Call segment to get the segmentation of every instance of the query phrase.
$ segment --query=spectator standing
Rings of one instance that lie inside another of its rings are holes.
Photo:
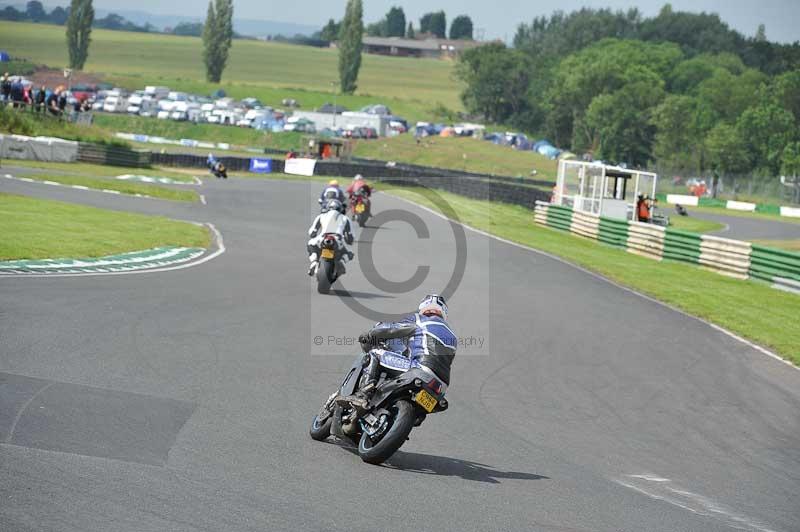
[[[9,78],[9,72],[5,72],[0,83],[0,94],[2,95],[2,99],[5,103],[10,100],[11,86],[11,82]]]
[[[45,104],[47,95],[46,92],[46,86],[42,85],[35,95],[34,103],[35,105],[34,109],[36,112],[40,112],[44,111]]]
[[[16,77],[11,83],[10,96],[15,108],[21,106],[23,101],[24,87],[20,78]]]
[[[59,110],[63,116],[63,114],[67,105],[67,93],[63,88],[59,91],[58,100],[58,106]]]
[[[58,105],[58,95],[56,91],[53,91],[47,96],[46,101],[46,106],[49,112],[53,115],[59,115],[60,111]]]

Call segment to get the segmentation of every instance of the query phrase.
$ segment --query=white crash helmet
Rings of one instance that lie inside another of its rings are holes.
[[[363,176],[360,174],[356,174],[353,179],[354,182],[361,180],[363,180]]]
[[[427,294],[421,301],[418,308],[418,312],[422,314],[426,312],[433,312],[439,314],[442,319],[447,320],[448,308],[443,296],[435,294]]]
[[[326,211],[335,210],[343,214],[345,211],[344,205],[338,199],[332,199],[327,202],[326,207]]]

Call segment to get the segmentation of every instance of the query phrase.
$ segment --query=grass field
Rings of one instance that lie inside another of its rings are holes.
[[[671,228],[700,233],[705,233],[720,230],[724,228],[726,224],[691,217],[671,216],[670,219],[670,226]]]
[[[175,180],[189,183],[193,182],[192,173],[159,168],[152,168],[148,169],[142,168],[116,167],[86,163],[63,163],[10,159],[6,159],[3,166],[49,170],[61,173],[82,176],[105,177],[113,177],[125,174],[143,175],[153,177],[166,177]],[[205,172],[201,169],[197,169],[196,174],[201,175]]]
[[[554,254],[681,309],[688,313],[708,320],[769,348],[796,364],[800,364],[800,328],[791,326],[800,314],[800,297],[774,289],[761,282],[736,280],[689,265],[670,261],[656,262],[600,243],[533,224],[533,213],[525,208],[469,199],[444,192],[436,192],[457,211],[462,222],[495,235]],[[391,193],[434,208],[433,200],[412,190],[392,189]]]
[[[94,124],[111,132],[123,132],[159,136],[169,139],[185,139],[203,140],[213,142],[222,142],[243,147],[266,147],[287,149],[299,147],[303,134],[294,132],[275,133],[246,128],[231,126],[223,126],[205,123],[179,122],[171,120],[165,120],[121,114],[94,113]],[[159,149],[165,147],[172,150],[174,146],[147,144],[150,149]]]
[[[751,241],[753,244],[757,244],[763,246],[787,250],[790,251],[800,252],[800,239],[790,240],[772,240],[759,239]]]
[[[206,84],[202,58],[202,47],[200,38],[110,31],[94,29],[85,71],[100,74],[127,87],[141,88],[146,84],[162,84],[176,89],[208,94],[221,86],[234,97],[254,96],[271,105],[280,105],[280,100],[287,97],[296,98],[306,110],[333,99],[331,81],[338,80],[337,50],[249,40],[234,40],[222,85]],[[396,58],[364,54],[356,95],[337,97],[337,103],[352,108],[379,102],[386,103],[396,113],[416,121],[439,103],[451,109],[461,109],[458,84],[452,77],[452,62],[430,59]],[[49,25],[0,21],[0,49],[35,63],[62,69],[68,61],[63,27]]]
[[[75,258],[98,257],[123,252],[149,249],[162,246],[207,247],[210,242],[210,236],[204,227],[157,217],[99,209],[55,201],[18,196],[0,193],[0,218],[3,222],[3,229],[0,241],[0,260],[55,258]]]
[[[55,174],[26,174],[26,177],[39,181],[47,181],[59,183],[65,185],[75,185],[97,190],[113,190],[128,195],[139,195],[162,199],[177,201],[199,201],[199,194],[193,190],[182,190],[150,184],[99,177],[75,175]]]
[[[800,218],[795,218],[760,212],[753,212],[739,211],[730,209],[702,206],[693,207],[686,207],[690,217],[692,212],[696,212],[722,215],[735,217],[765,220],[796,224],[800,224]]]
[[[421,139],[419,145],[411,134],[374,141],[359,141],[354,150],[354,155],[360,157],[411,163],[423,165],[464,170],[473,172],[516,177],[528,177],[556,182],[557,162],[530,151],[520,151],[471,138],[453,137],[428,137]],[[537,172],[536,177],[529,174],[534,168]]]

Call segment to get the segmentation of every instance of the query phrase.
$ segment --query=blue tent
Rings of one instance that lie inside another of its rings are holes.
[[[5,51],[0,51],[0,62],[10,62],[10,55]]]

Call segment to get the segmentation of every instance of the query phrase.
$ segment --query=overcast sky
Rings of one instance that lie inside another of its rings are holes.
[[[639,0],[634,2],[621,0],[569,0],[549,1],[527,0],[364,0],[366,23],[380,19],[392,5],[400,5],[416,27],[421,15],[425,12],[442,9],[447,13],[448,23],[458,14],[471,15],[476,28],[482,28],[486,38],[512,39],[518,22],[527,22],[539,15],[549,15],[555,8],[568,12],[584,6],[623,9],[637,7],[648,17],[658,12],[666,0]],[[759,24],[765,24],[767,36],[770,40],[784,42],[800,41],[800,0],[671,0],[674,10],[717,12],[730,26],[749,36],[754,35]],[[237,18],[263,19],[322,26],[329,18],[341,19],[347,0],[302,0],[289,2],[272,0],[233,0]],[[138,9],[160,14],[205,15],[207,0],[174,0],[167,2],[160,0],[94,0],[95,7],[110,9]]]

